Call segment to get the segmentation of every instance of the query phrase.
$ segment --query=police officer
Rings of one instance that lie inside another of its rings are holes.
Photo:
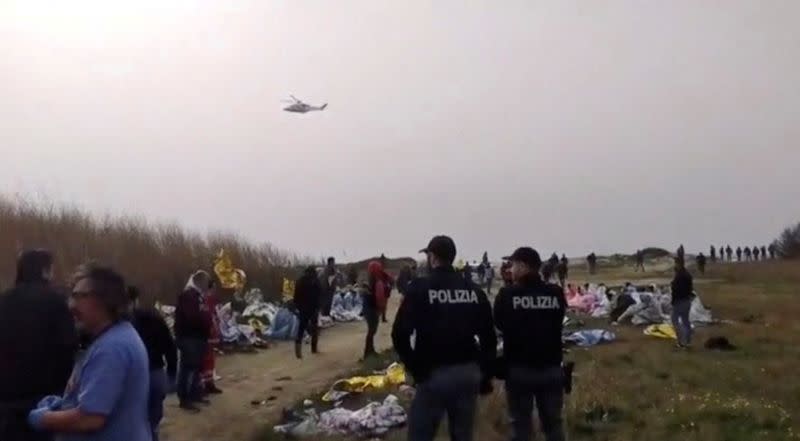
[[[562,414],[565,380],[561,365],[562,361],[562,334],[566,303],[562,289],[539,278],[538,272],[542,262],[537,251],[527,246],[516,250],[509,259],[512,263],[512,272],[515,283],[512,287],[503,288],[495,299],[494,311],[496,325],[504,340],[504,356],[507,365],[506,386],[508,405],[512,420],[512,441],[529,441],[532,436],[532,414],[535,401],[546,441],[564,441]]]
[[[430,276],[412,281],[400,307],[393,327],[392,338],[396,352],[415,381],[417,389],[409,414],[408,441],[429,441],[434,439],[440,422],[446,412],[448,418],[448,427],[452,441],[472,441],[476,402],[479,393],[491,393],[491,382],[497,342],[490,303],[486,295],[473,283],[455,271],[453,264],[456,254],[456,247],[452,239],[445,235],[432,238],[427,248],[421,251],[427,254]],[[416,332],[413,350],[410,338]]]

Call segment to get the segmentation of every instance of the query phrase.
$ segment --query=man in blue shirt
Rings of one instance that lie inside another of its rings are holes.
[[[148,416],[149,373],[147,352],[134,327],[127,321],[128,301],[124,279],[111,269],[99,267],[87,267],[79,270],[70,300],[70,306],[79,327],[92,336],[93,342],[76,364],[63,397],[45,397],[29,415],[29,424],[36,429],[54,433],[57,440],[70,441],[152,441]]]

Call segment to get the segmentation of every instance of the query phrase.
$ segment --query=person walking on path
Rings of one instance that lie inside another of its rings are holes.
[[[672,303],[672,312],[671,319],[678,338],[678,347],[683,348],[687,348],[691,345],[692,331],[692,325],[690,321],[690,315],[691,305],[694,297],[693,280],[683,261],[676,259],[675,264],[675,275],[671,283]]]
[[[566,287],[566,283],[568,275],[569,267],[569,263],[567,257],[563,254],[559,264],[558,262],[557,270],[559,282],[562,287]]]
[[[29,411],[45,396],[62,394],[69,378],[78,346],[78,336],[73,317],[68,308],[67,299],[52,287],[53,273],[53,255],[45,250],[29,250],[21,253],[18,258],[15,284],[13,288],[0,294],[0,440],[46,441],[52,438],[49,433],[35,431],[26,421]]]
[[[131,322],[142,340],[148,353],[150,386],[148,404],[148,414],[153,441],[159,441],[158,427],[164,415],[163,403],[169,390],[173,388],[175,384],[177,371],[177,351],[173,337],[163,317],[153,308],[144,308],[139,306],[139,290],[132,285],[128,290],[132,313]]]
[[[452,441],[471,441],[473,437],[477,395],[490,393],[497,341],[490,302],[480,288],[457,273],[453,267],[456,251],[455,243],[448,236],[435,236],[423,251],[427,255],[430,269],[429,277],[414,279],[402,303],[392,330],[392,338],[395,349],[416,384],[416,392],[411,405],[408,420],[408,441],[431,441],[435,438],[442,418],[447,414],[450,437]],[[415,334],[415,342],[412,348],[411,338]]]
[[[311,338],[311,350],[314,354],[318,353],[318,321],[320,302],[322,295],[322,288],[314,266],[307,267],[302,276],[296,281],[294,297],[294,305],[297,311],[299,321],[298,332],[295,339],[295,354],[298,359],[302,359],[302,345],[304,336],[307,331]]]
[[[388,298],[386,279],[384,274],[383,267],[379,261],[373,261],[368,264],[368,283],[367,292],[364,298],[363,305],[363,312],[365,320],[367,324],[367,331],[363,356],[364,360],[377,354],[374,344],[374,338],[378,329],[381,316],[386,307],[386,302]]]
[[[322,288],[322,297],[320,303],[320,313],[324,316],[330,316],[333,298],[337,288],[337,275],[335,263],[335,259],[333,257],[329,257],[320,279],[320,283]]]
[[[705,255],[701,252],[696,258],[696,264],[700,273],[701,274],[705,274],[705,270],[706,264],[707,263]]]

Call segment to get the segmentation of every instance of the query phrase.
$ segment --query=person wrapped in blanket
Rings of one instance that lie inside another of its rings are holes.
[[[215,352],[220,343],[220,328],[219,317],[217,313],[217,302],[216,281],[212,279],[209,284],[209,289],[203,295],[203,300],[206,308],[204,312],[210,315],[210,324],[209,337],[202,363],[200,378],[200,386],[203,392],[209,394],[219,394],[223,391],[217,387],[215,383]]]

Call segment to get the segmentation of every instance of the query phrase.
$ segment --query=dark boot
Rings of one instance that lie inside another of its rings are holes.
[[[206,392],[209,394],[221,394],[223,391],[217,387],[213,381],[206,383]]]
[[[302,359],[302,343],[295,343],[295,354],[297,359]]]
[[[318,337],[315,333],[311,338],[311,350],[313,354],[318,354]]]

